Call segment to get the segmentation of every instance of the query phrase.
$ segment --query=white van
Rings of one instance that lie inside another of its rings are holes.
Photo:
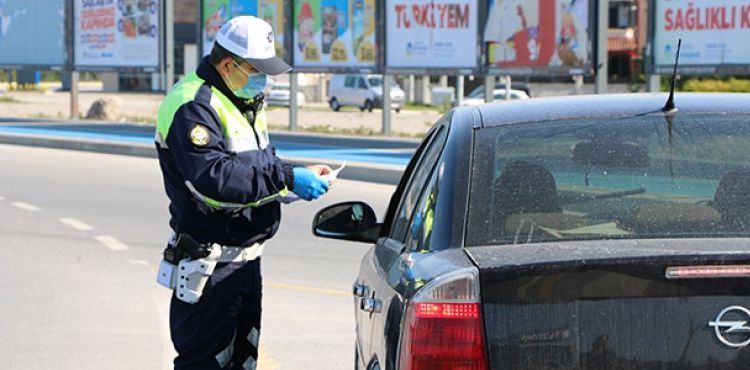
[[[348,74],[338,74],[333,76],[330,82],[328,101],[330,106],[333,111],[337,111],[344,106],[353,106],[357,107],[362,111],[372,111],[374,107],[382,107],[383,102],[382,79],[382,75]],[[392,85],[390,93],[391,99],[391,107],[397,112],[399,112],[404,103],[404,91],[394,82]]]

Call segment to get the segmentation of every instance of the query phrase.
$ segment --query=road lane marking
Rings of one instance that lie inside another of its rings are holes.
[[[324,294],[328,295],[341,296],[350,296],[351,292],[335,289],[330,289],[313,287],[296,285],[287,284],[283,283],[269,282],[263,282],[264,286],[267,287],[279,289],[283,289],[301,291],[312,293]]]
[[[94,238],[111,250],[116,251],[128,250],[130,248],[115,238],[109,235],[101,235]]]
[[[59,220],[60,222],[80,231],[87,231],[95,229],[91,226],[81,221],[77,220],[73,218],[60,218]]]
[[[22,202],[13,202],[12,205],[20,209],[32,212],[37,212],[41,210],[42,209],[38,207],[31,204],[26,203]]]
[[[5,198],[1,196],[0,197],[0,201],[6,200],[5,199]]]
[[[150,264],[149,262],[145,260],[135,259],[128,259],[128,262],[132,264],[146,266],[150,266]]]

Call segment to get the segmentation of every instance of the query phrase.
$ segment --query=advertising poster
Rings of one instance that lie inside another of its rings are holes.
[[[692,1],[674,0],[668,1],[656,0],[653,52],[656,65],[669,66],[670,73],[675,59],[675,55],[678,39],[682,37],[682,43],[679,66],[740,65],[750,65],[750,0],[714,0]]]
[[[202,38],[203,54],[207,56],[210,52],[218,32],[222,25],[235,16],[244,15],[252,15],[263,19],[271,25],[274,31],[276,55],[282,58],[285,58],[284,43],[284,0],[202,0]]]
[[[160,58],[159,5],[157,0],[77,0],[74,2],[75,22],[74,42],[76,66],[91,67],[151,68],[158,68],[160,64]]]
[[[65,43],[64,39],[65,29],[64,0],[0,0],[0,65],[62,66],[65,62]]]
[[[581,68],[591,63],[590,39],[589,0],[489,0],[489,13],[483,37],[487,47],[488,66],[496,68],[565,67]]]
[[[441,68],[445,69],[464,68],[476,68],[478,59],[478,2],[470,0],[387,0],[386,5],[386,65],[390,68],[409,68],[420,69]]]
[[[375,29],[375,0],[303,0],[295,2],[293,19],[294,23],[294,67],[372,67],[376,64]]]

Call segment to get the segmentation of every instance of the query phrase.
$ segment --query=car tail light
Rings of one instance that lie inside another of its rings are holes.
[[[698,266],[678,266],[668,267],[665,274],[666,278],[671,279],[711,278],[737,278],[750,277],[750,265],[702,265]]]
[[[408,304],[406,318],[401,341],[400,360],[400,370],[488,370],[483,321],[480,302],[478,272],[477,268],[468,268],[435,279],[420,290]]]

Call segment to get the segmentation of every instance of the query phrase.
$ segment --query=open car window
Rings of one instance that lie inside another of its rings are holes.
[[[745,115],[695,115],[678,113],[671,124],[660,114],[627,118],[587,119],[512,125],[483,129],[477,132],[466,245],[513,244],[568,240],[750,236],[750,117]]]

